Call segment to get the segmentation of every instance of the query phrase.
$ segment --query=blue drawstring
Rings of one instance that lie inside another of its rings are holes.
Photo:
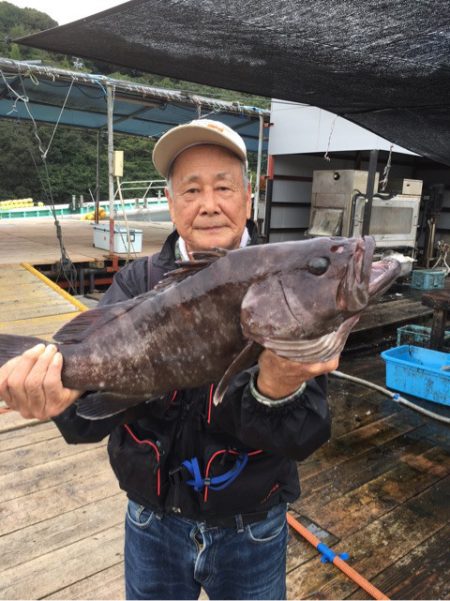
[[[193,487],[196,492],[200,492],[206,485],[212,490],[222,490],[231,484],[241,473],[247,464],[248,460],[248,454],[244,453],[238,456],[234,466],[228,471],[221,475],[210,478],[202,478],[199,464],[196,457],[183,461],[182,465],[186,468],[193,479],[185,481],[187,484]]]

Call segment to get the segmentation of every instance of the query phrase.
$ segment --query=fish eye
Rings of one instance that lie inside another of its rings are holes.
[[[313,257],[308,263],[307,268],[310,273],[314,275],[323,275],[327,271],[330,264],[330,260],[326,257]]]

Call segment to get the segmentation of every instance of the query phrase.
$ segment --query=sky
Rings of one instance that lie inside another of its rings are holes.
[[[47,14],[61,25],[99,12],[125,2],[125,0],[77,0],[72,2],[68,2],[64,0],[10,0],[11,3],[21,8],[27,7],[36,9]]]

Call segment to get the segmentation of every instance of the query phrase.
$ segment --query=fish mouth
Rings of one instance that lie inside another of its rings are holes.
[[[360,311],[366,306],[369,299],[369,286],[373,254],[375,249],[375,242],[373,237],[367,236],[368,237],[354,239],[353,254],[352,259],[347,267],[345,275],[338,288],[336,300],[337,306],[342,310],[349,313],[355,313]]]
[[[341,323],[338,329],[332,332],[315,339],[296,339],[292,340],[277,338],[272,338],[266,339],[261,343],[265,348],[269,349],[278,355],[289,360],[304,363],[325,362],[340,354],[344,347],[350,333],[359,320],[360,314],[349,317]]]
[[[371,299],[384,293],[392,284],[396,278],[400,275],[401,267],[399,261],[390,258],[386,258],[382,260],[372,263],[370,274],[369,287],[369,295]]]

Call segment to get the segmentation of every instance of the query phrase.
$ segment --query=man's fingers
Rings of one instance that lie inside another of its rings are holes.
[[[14,409],[12,405],[13,401],[10,396],[8,388],[8,378],[19,362],[22,357],[18,356],[10,360],[6,363],[0,368],[0,398],[6,402],[8,406]]]
[[[54,356],[57,351],[55,345],[49,344],[40,355],[28,374],[25,380],[24,387],[26,398],[26,403],[32,415],[40,419],[47,419],[46,408],[47,401],[44,386],[44,382],[50,365]]]
[[[40,356],[45,350],[45,345],[39,344],[25,352],[20,356],[8,375],[6,380],[7,394],[12,403],[13,408],[19,407],[24,409],[28,406],[27,399],[27,395],[25,389],[25,382],[31,370]]]
[[[54,417],[59,414],[71,404],[81,395],[81,391],[64,388],[61,378],[61,374],[63,363],[63,357],[58,351],[53,357],[49,365],[44,381],[43,385],[46,401],[46,405],[45,409],[47,417]]]

